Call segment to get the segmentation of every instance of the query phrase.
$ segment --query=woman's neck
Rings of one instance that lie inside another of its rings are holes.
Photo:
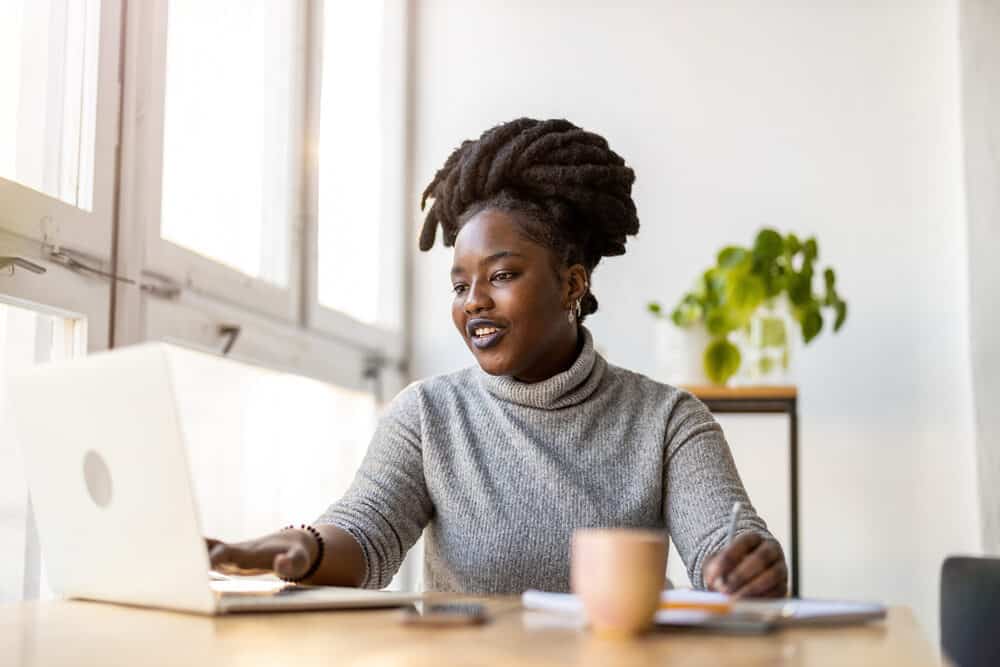
[[[574,326],[572,333],[572,338],[566,337],[565,343],[561,342],[550,357],[552,362],[539,369],[534,369],[523,375],[515,375],[514,379],[527,383],[541,382],[567,370],[571,367],[579,355],[584,343],[584,336],[580,334],[579,326]]]

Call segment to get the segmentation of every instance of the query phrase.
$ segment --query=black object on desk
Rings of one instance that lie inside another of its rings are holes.
[[[1000,640],[997,636],[997,623],[1000,616],[1000,558],[970,557],[951,556],[942,564],[940,584],[940,622],[942,651],[957,667],[991,667],[1000,664]]]

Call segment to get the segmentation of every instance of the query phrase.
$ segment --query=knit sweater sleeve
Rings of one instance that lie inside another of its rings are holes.
[[[416,383],[406,388],[393,400],[380,420],[362,463],[348,491],[316,521],[320,524],[332,524],[351,534],[360,544],[368,570],[361,586],[365,588],[380,589],[388,585],[402,563],[404,556],[417,540],[433,514],[433,506],[425,482],[422,453],[420,403],[419,389]]]
[[[665,511],[668,531],[687,568],[688,574],[694,588],[704,588],[702,568],[707,558],[721,550],[726,540],[732,507],[735,501],[743,503],[744,509],[737,527],[737,534],[754,531],[771,538],[765,523],[752,506],[736,469],[730,449],[720,426],[702,403],[686,392],[680,391],[668,422],[665,451]]]

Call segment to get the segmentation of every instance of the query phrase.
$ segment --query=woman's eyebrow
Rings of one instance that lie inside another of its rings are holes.
[[[525,257],[522,254],[508,250],[504,250],[492,254],[480,260],[479,265],[484,266],[503,258],[510,257]],[[456,265],[451,270],[451,275],[454,276],[464,272],[462,268]]]

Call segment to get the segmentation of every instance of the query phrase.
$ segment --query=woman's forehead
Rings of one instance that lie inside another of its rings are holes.
[[[456,238],[454,246],[456,264],[460,258],[488,257],[501,252],[520,255],[530,259],[537,258],[547,258],[550,251],[526,235],[526,221],[519,214],[496,209],[486,209],[473,216],[463,225]]]

